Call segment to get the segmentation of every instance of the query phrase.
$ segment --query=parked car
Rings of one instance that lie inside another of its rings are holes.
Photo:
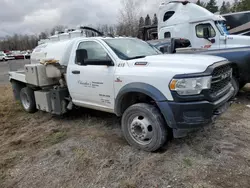
[[[15,58],[11,55],[7,55],[6,53],[2,52],[0,52],[0,61],[5,61],[10,60]]]
[[[14,55],[15,59],[30,59],[30,55],[31,53],[27,51],[24,51],[20,52],[15,52]]]

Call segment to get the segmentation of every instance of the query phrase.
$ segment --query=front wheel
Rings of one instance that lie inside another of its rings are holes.
[[[136,148],[151,152],[155,151],[161,148],[165,143],[167,139],[167,128],[164,120],[159,110],[155,106],[144,103],[139,103],[129,107],[124,113],[122,119],[122,128],[123,134],[125,138],[129,144],[136,147]]]

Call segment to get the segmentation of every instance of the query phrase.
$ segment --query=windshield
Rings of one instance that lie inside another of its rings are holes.
[[[138,39],[130,38],[116,38],[112,39],[104,39],[105,42],[112,48],[119,58],[125,60],[129,60],[138,58],[142,58],[148,56],[156,55],[161,54],[161,52],[146,42]]]
[[[226,25],[224,21],[215,21],[215,24],[218,29],[222,35],[229,35],[229,33],[227,29]]]

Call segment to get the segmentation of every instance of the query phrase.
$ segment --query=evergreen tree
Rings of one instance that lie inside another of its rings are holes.
[[[151,19],[149,15],[150,14],[148,14],[145,19],[145,25],[147,26],[151,25]]]
[[[226,13],[230,13],[231,11],[231,5],[229,1],[227,1],[226,4],[226,8],[228,12]]]
[[[198,0],[196,4],[200,6],[205,8],[206,7],[206,3],[202,1]]]
[[[207,3],[206,8],[207,9],[211,12],[213,13],[218,12],[218,8],[217,4],[215,0],[211,0]]]
[[[156,14],[154,14],[153,23],[153,25],[157,25],[158,23],[158,19]]]
[[[228,4],[227,5],[225,1],[224,0],[220,9],[220,14],[225,14],[230,12],[230,7],[230,3],[229,2],[226,2],[229,3],[229,6]]]
[[[237,9],[238,7],[237,11],[246,11],[250,10],[250,0],[241,0],[238,4],[238,6]]]
[[[239,1],[238,0],[234,0],[233,7],[232,5],[231,12],[236,12],[240,10],[238,10],[239,8]]]
[[[145,22],[143,17],[141,17],[139,21],[139,27],[141,27],[145,26]]]

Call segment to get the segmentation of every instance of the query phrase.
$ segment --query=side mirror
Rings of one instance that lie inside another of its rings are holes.
[[[160,47],[160,49],[159,50],[163,53],[165,53],[165,48],[164,47]]]
[[[204,28],[203,29],[203,35],[204,39],[209,39],[210,37],[210,33],[208,28],[206,27]]]
[[[210,41],[213,45],[216,41],[215,39],[211,39]]]
[[[167,45],[163,46],[162,45],[159,49],[163,54],[166,53],[170,52],[169,51],[169,48],[171,48]]]
[[[87,50],[85,49],[77,49],[76,52],[76,59],[77,63],[81,65],[85,65],[85,60],[89,58],[88,57]]]

